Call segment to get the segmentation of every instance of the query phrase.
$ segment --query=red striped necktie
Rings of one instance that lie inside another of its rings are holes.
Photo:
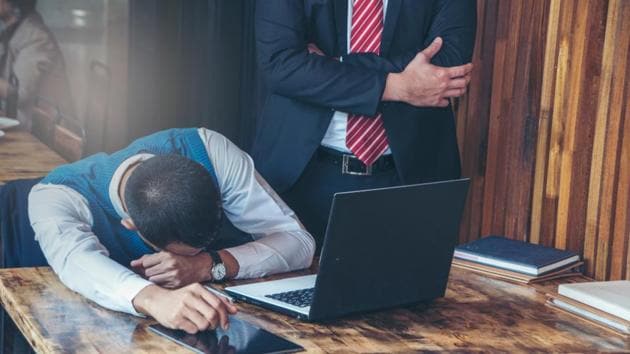
[[[377,113],[374,117],[350,114],[348,116],[346,139],[346,145],[355,156],[368,166],[373,164],[388,148],[388,142],[384,127],[381,113]],[[350,53],[374,53],[379,56],[383,27],[383,0],[355,0],[353,4],[351,28],[350,47]]]

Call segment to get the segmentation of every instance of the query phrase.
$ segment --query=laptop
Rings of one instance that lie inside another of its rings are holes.
[[[229,287],[224,290],[237,299],[257,305],[308,321],[324,321],[351,314],[429,302],[444,295],[470,179],[454,180],[360,191],[338,193],[334,195],[317,274]]]

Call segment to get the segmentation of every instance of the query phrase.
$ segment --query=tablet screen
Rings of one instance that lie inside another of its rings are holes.
[[[209,330],[192,335],[180,330],[172,330],[158,324],[150,325],[149,329],[158,334],[174,341],[198,353],[226,354],[257,353],[290,353],[302,351],[304,348],[269,332],[254,326],[242,320],[231,316],[229,329],[225,331],[219,328],[215,330]]]

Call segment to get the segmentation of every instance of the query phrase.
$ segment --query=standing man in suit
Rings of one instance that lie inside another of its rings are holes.
[[[253,149],[253,157],[262,175],[280,192],[321,246],[333,194],[342,191],[365,189],[456,178],[460,177],[460,162],[456,139],[453,113],[448,99],[463,95],[470,80],[476,21],[476,0],[276,0],[259,2],[256,11],[256,39],[259,68],[263,78],[265,99],[259,119],[259,127]]]

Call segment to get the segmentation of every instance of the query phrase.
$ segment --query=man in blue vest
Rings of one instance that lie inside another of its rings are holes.
[[[311,263],[315,247],[314,240],[291,211],[255,170],[252,159],[220,134],[206,129],[168,129],[137,140],[126,148],[110,155],[101,153],[55,169],[31,190],[29,197],[29,218],[44,258],[65,285],[104,307],[137,315],[150,315],[165,326],[193,333],[218,326],[228,327],[228,315],[236,312],[234,305],[208,291],[198,283],[206,281],[222,281],[229,278],[251,278],[308,267]],[[221,232],[223,218],[247,235],[249,240],[239,246],[234,233]]]

